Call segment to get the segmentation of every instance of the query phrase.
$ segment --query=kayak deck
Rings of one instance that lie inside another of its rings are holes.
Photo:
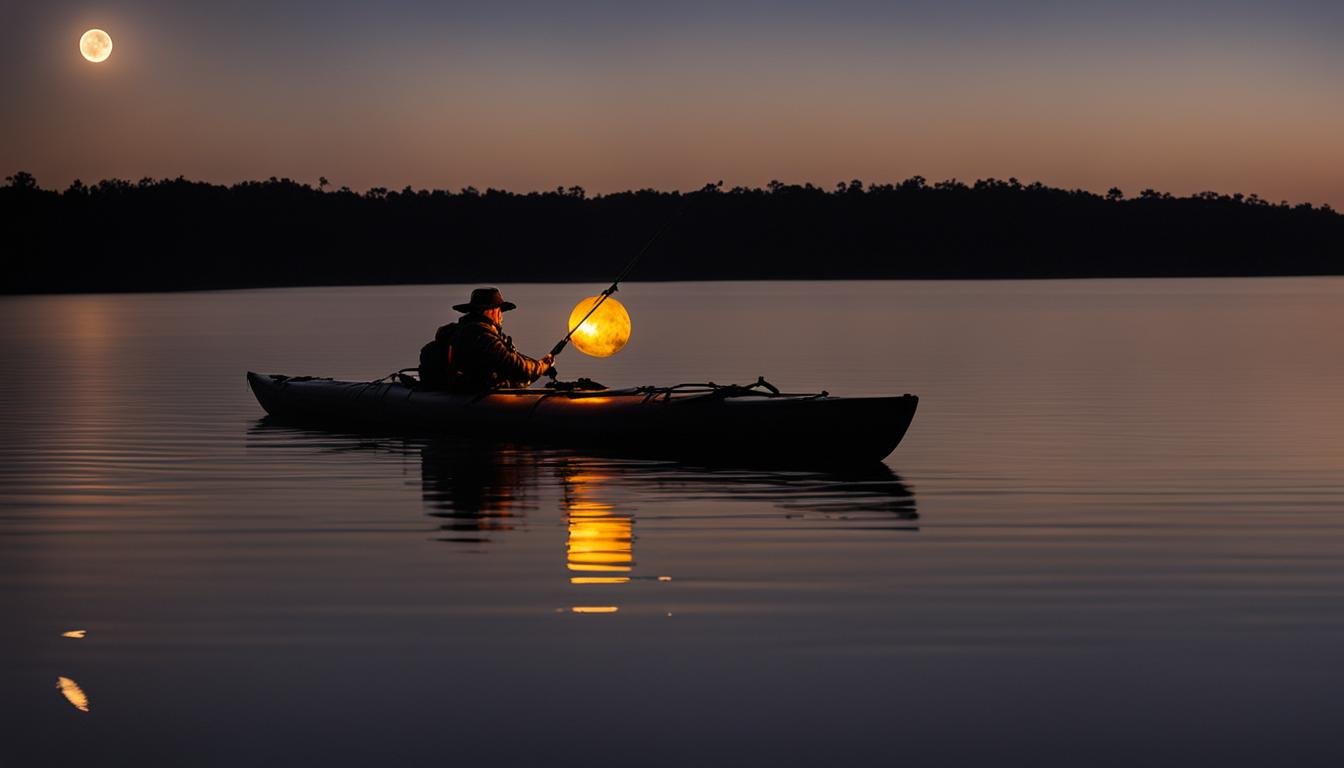
[[[503,389],[472,395],[425,389],[399,381],[355,382],[247,373],[249,385],[264,410],[276,420],[331,428],[482,436],[601,447],[620,451],[698,458],[736,458],[834,463],[873,462],[887,457],[907,432],[919,400],[912,395],[885,397],[837,397],[826,394],[780,394],[762,380],[752,387],[707,385],[569,391],[554,389]]]

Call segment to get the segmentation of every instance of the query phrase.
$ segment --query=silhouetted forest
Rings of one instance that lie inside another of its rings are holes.
[[[1001,180],[927,182],[919,176],[894,184],[841,183],[833,189],[773,182],[765,188],[724,188],[720,182],[691,193],[644,190],[589,197],[579,186],[525,194],[468,188],[457,192],[374,188],[363,193],[278,179],[224,186],[179,179],[74,183],[64,191],[43,190],[31,175],[20,172],[0,186],[0,236],[4,245],[4,292],[115,291],[300,285],[555,281],[606,282],[668,219],[676,219],[631,275],[633,280],[892,278],[994,278],[1344,274],[1344,217],[1323,205],[1273,203],[1251,196],[1205,193],[1181,198],[1147,189],[1130,198],[1116,188],[1104,195]]]

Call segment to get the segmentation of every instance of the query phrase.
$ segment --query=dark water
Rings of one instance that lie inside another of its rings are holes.
[[[872,765],[1339,765],[1344,652],[1344,279],[1084,282],[633,284],[619,294],[633,312],[636,336],[624,353],[603,362],[566,352],[560,371],[617,385],[770,379],[793,390],[920,394],[922,407],[905,442],[882,467],[846,475],[705,468],[509,446],[351,436],[265,426],[242,377],[245,370],[371,378],[406,365],[466,288],[414,287],[0,299],[0,616],[1,765]],[[503,286],[523,306],[506,323],[522,347],[539,355],[556,339],[581,286]]]

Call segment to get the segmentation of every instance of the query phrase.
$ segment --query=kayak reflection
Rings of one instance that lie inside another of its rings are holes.
[[[347,469],[378,475],[377,467],[384,464],[404,469],[406,459],[419,462],[421,496],[427,514],[436,519],[439,540],[479,545],[527,525],[529,513],[540,509],[561,511],[567,531],[566,566],[571,578],[603,581],[634,578],[638,505],[659,508],[658,525],[702,524],[710,519],[752,521],[773,531],[798,526],[907,531],[918,530],[915,493],[885,464],[875,463],[841,471],[767,469],[606,456],[570,450],[446,438],[375,437],[280,425],[262,420],[249,430],[248,446],[260,450],[294,450],[355,459]],[[331,466],[301,461],[293,471],[325,477]],[[552,515],[541,516],[544,526],[557,522]]]
[[[677,462],[615,458],[502,444],[440,440],[420,443],[423,499],[430,515],[450,521],[440,527],[452,534],[444,540],[480,541],[482,533],[511,530],[539,501],[541,490],[550,485],[560,487],[560,505],[569,528],[567,564],[572,573],[614,575],[631,571],[635,518],[632,505],[641,500],[719,502],[766,501],[795,519],[913,530],[918,516],[913,491],[883,463],[846,472],[770,471],[752,468],[694,466]]]
[[[482,533],[514,530],[516,518],[521,518],[529,507],[528,494],[536,487],[540,470],[537,462],[526,452],[503,446],[474,447],[463,443],[432,441],[419,448],[422,472],[422,496],[431,516],[446,520],[439,526],[445,533],[440,540],[470,543],[489,541]]]
[[[693,526],[751,524],[753,519],[767,530],[814,526],[914,531],[917,518],[914,493],[884,464],[845,473],[763,471],[759,469],[693,466],[674,462],[613,458],[508,445],[439,440],[421,444],[422,496],[430,516],[444,519],[442,542],[487,542],[491,533],[510,531],[536,506],[560,507],[566,532],[565,565],[571,585],[582,585],[582,599],[602,600],[601,604],[571,605],[570,612],[581,614],[610,614],[620,610],[601,585],[623,585],[634,581],[672,581],[672,575],[636,572],[636,510],[642,502],[666,511],[669,507],[688,509],[684,515],[662,511],[652,518],[660,530],[688,523]],[[760,501],[776,511],[762,513]]]

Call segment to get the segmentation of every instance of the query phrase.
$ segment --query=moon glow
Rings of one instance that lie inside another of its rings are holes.
[[[581,301],[572,311],[569,321],[569,328],[579,324],[571,337],[573,344],[582,352],[594,357],[608,357],[615,354],[628,342],[631,332],[631,323],[629,314],[619,302],[609,296],[586,320],[582,319],[599,300],[601,296],[592,296]]]
[[[80,39],[79,45],[81,53],[88,61],[97,63],[105,60],[110,56],[113,46],[110,36],[104,31],[100,29],[90,29],[84,33]]]

